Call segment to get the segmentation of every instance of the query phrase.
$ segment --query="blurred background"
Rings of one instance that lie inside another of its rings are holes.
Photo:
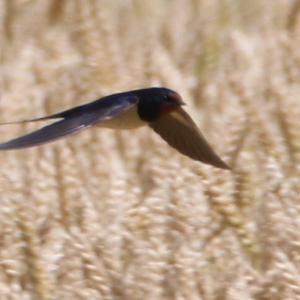
[[[118,131],[96,128],[55,143],[31,149],[0,153],[0,291],[1,299],[198,299],[300,299],[300,233],[299,181],[300,117],[300,0],[255,0],[251,1],[229,0],[114,0],[0,0],[0,121],[5,122],[42,116],[97,99],[111,93],[152,86],[164,86],[176,90],[188,104],[187,109],[215,149],[233,168],[233,172],[218,170],[191,160],[179,154],[147,128],[131,131]],[[4,141],[36,128],[37,124],[0,126],[0,140]]]

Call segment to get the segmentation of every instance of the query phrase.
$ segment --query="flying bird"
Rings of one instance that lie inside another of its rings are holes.
[[[167,88],[154,87],[143,89],[135,90],[109,95],[92,102],[82,105],[60,112],[39,118],[1,124],[10,124],[32,122],[47,120],[56,120],[58,121],[30,133],[0,144],[0,150],[9,150],[18,149],[35,146],[50,142],[69,135],[76,133],[93,126],[117,129],[132,129],[147,125],[163,138],[168,144],[183,154],[195,160],[223,169],[230,169],[228,165],[215,153],[202,134],[193,120],[182,107],[185,104],[179,94]]]

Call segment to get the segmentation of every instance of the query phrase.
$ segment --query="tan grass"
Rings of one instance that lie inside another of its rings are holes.
[[[239,1],[235,0],[178,0],[166,1],[50,0],[0,0],[0,122],[36,117],[92,100],[109,93],[155,85],[167,86],[182,94],[191,113],[219,154],[234,167],[234,172],[220,171],[185,158],[166,145],[162,140],[147,128],[129,132],[117,132],[96,128],[62,141],[34,149],[0,153],[0,299],[193,299],[300,299],[300,197],[300,154],[300,1],[270,0]],[[37,125],[19,126],[0,127],[0,136],[3,141],[33,128]]]

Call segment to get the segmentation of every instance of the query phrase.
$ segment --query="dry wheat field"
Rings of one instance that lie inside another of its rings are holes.
[[[0,299],[21,300],[101,299],[110,300],[259,300],[300,299],[300,29],[300,0],[113,0],[0,0],[0,123],[41,116],[94,100],[110,93],[151,86],[166,86],[179,92],[188,104],[187,109],[220,156],[233,167],[233,172],[216,169],[191,160],[176,152],[147,127],[129,132],[95,128],[52,144],[25,150],[0,152]],[[0,142],[32,130],[41,124],[0,126]]]

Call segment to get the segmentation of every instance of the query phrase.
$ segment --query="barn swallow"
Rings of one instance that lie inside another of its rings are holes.
[[[117,129],[132,129],[147,125],[163,138],[169,145],[176,149],[181,153],[195,160],[224,169],[230,169],[213,150],[201,133],[195,123],[182,107],[185,104],[179,94],[169,89],[154,87],[109,95],[92,102],[82,105],[60,112],[39,118],[1,124],[23,123],[50,120],[56,120],[58,121],[30,133],[0,144],[0,150],[7,150],[18,149],[35,146],[50,142],[69,135],[77,133],[92,126]]]

